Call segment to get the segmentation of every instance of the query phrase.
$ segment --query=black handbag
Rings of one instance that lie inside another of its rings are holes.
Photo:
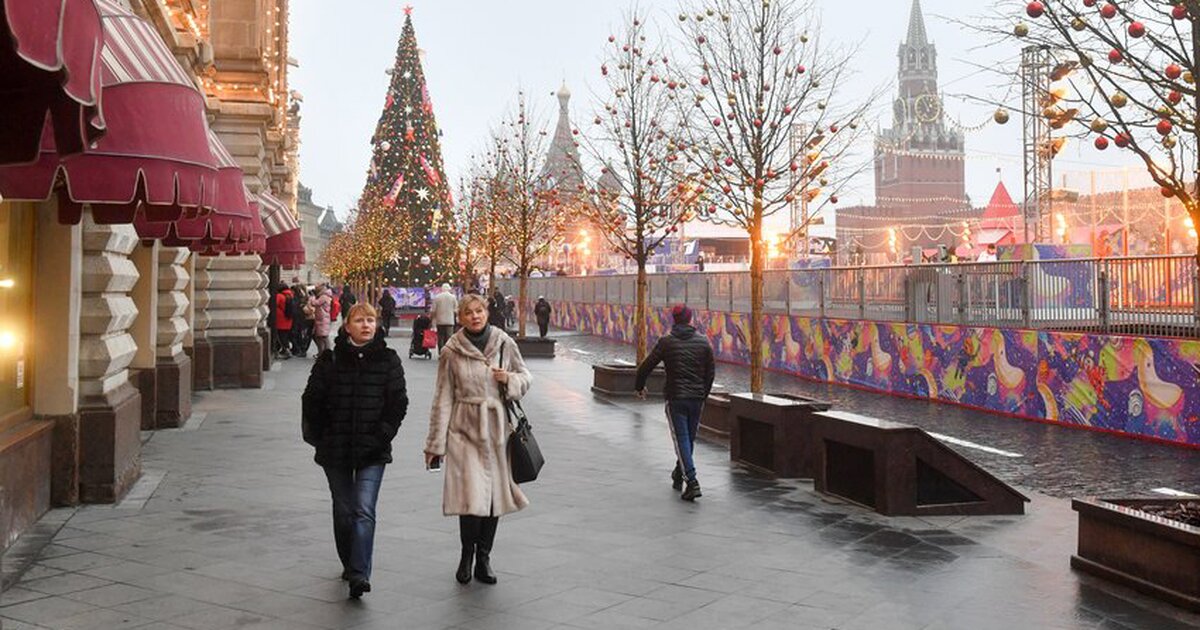
[[[519,484],[536,480],[545,462],[539,445],[533,433],[531,425],[519,402],[507,398],[507,384],[502,383],[498,386],[503,400],[507,418],[515,427],[508,440],[507,451],[513,480]],[[500,352],[500,365],[503,366],[503,345]]]

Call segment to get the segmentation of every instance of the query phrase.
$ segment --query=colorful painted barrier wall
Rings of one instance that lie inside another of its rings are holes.
[[[763,357],[766,367],[810,379],[863,387],[884,392],[938,400],[1026,418],[1050,421],[1200,447],[1200,340],[1066,333],[1061,332],[808,318],[783,315],[765,315]],[[625,342],[633,341],[632,305],[553,303],[553,325]],[[748,365],[749,314],[698,311],[695,325],[706,332],[720,360]],[[650,320],[651,344],[669,329],[669,309],[652,309]]]

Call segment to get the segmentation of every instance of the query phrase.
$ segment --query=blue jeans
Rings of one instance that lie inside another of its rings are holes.
[[[385,465],[380,464],[357,469],[331,466],[324,468],[332,495],[334,530],[337,552],[343,566],[352,577],[370,578],[372,565],[373,543],[376,518],[376,505]]]
[[[679,465],[686,479],[690,482],[696,481],[696,474],[693,457],[694,446],[699,427],[704,399],[677,399],[668,401],[666,407]]]

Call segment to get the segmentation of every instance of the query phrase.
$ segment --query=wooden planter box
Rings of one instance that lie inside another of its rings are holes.
[[[1171,505],[1179,503],[1180,499],[1139,499],[1116,500],[1075,499],[1071,505],[1079,515],[1078,552],[1070,558],[1073,568],[1104,578],[1189,610],[1200,611],[1200,528],[1143,512],[1139,508],[1149,505]]]
[[[613,396],[633,396],[637,394],[634,388],[636,380],[636,366],[624,363],[593,365],[594,381],[591,391]],[[655,369],[648,378],[646,389],[648,395],[661,397],[665,384],[665,370],[660,366]]]
[[[527,337],[514,337],[523,358],[537,357],[548,358],[554,358],[556,342],[553,338]]]
[[[731,394],[728,415],[731,459],[772,475],[785,478],[813,478],[815,469],[815,449],[812,438],[813,413],[830,409],[828,403],[793,395],[775,395],[739,393]]]
[[[713,392],[707,398],[704,405],[700,423],[700,436],[722,440],[729,440],[730,432],[731,418],[730,414],[731,402],[730,394],[726,392]]]

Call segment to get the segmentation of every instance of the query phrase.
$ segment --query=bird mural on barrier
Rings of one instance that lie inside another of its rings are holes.
[[[1163,379],[1158,372],[1152,345],[1144,339],[1136,339],[1133,347],[1134,363],[1140,397],[1130,396],[1130,418],[1135,417],[1143,413],[1155,436],[1173,440],[1184,434],[1180,421],[1184,405],[1184,389],[1176,384]]]

